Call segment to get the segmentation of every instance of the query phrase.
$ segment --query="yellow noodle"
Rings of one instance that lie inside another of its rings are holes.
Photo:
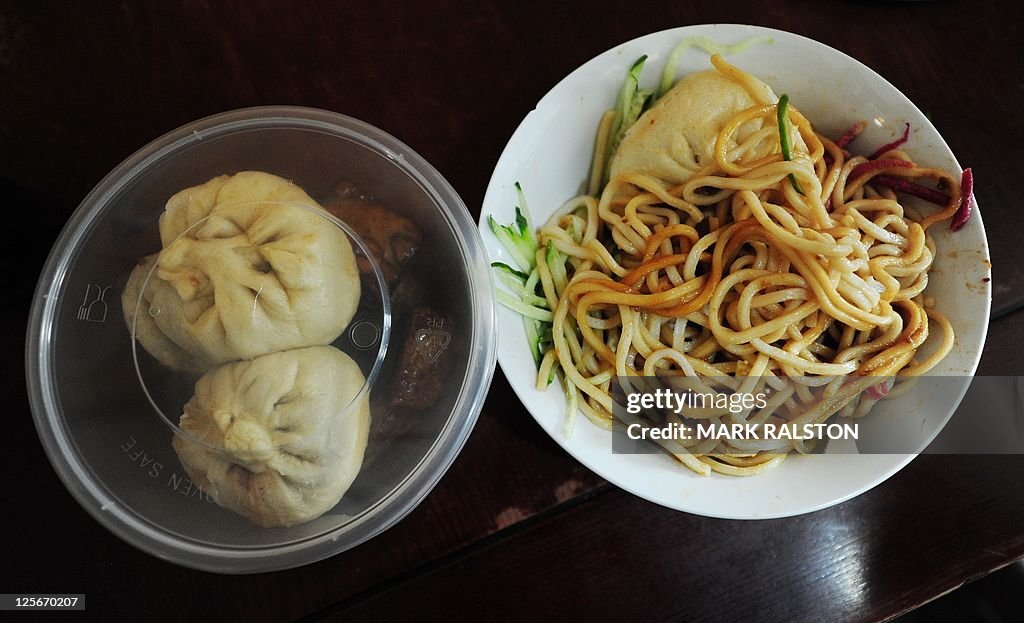
[[[552,347],[542,360],[537,387],[544,387],[556,361],[565,376],[572,398],[590,422],[607,429],[614,425],[612,387],[616,377],[658,376],[726,391],[767,391],[767,405],[747,413],[697,412],[691,417],[708,422],[774,423],[789,426],[824,422],[834,416],[861,417],[878,401],[871,387],[888,389],[893,378],[900,378],[890,395],[906,392],[905,378],[927,373],[954,347],[954,331],[948,320],[921,300],[936,249],[928,226],[951,217],[960,202],[959,180],[945,171],[918,166],[899,148],[882,156],[910,164],[884,169],[887,175],[940,182],[951,194],[950,204],[925,217],[901,204],[893,190],[872,185],[872,178],[883,170],[857,170],[868,159],[848,155],[834,141],[817,134],[797,108],[789,108],[790,129],[802,148],[785,161],[780,144],[776,102],[759,81],[716,56],[711,59],[717,70],[746,89],[757,104],[732,116],[717,135],[712,161],[684,184],[668,185],[653,176],[634,172],[615,175],[601,188],[612,112],[603,117],[598,131],[588,194],[568,201],[540,230],[539,279],[553,313]],[[814,443],[751,440],[726,442],[713,440],[658,442],[687,467],[701,474],[754,475],[781,463],[788,451],[812,452]],[[548,241],[568,258],[569,282],[556,283],[543,259]],[[932,324],[941,329],[941,341],[923,359],[920,352]],[[759,124],[737,144],[737,130],[752,122]],[[635,416],[623,416],[624,425],[636,421]]]

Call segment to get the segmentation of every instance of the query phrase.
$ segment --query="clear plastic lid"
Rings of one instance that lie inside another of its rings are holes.
[[[495,364],[494,307],[490,271],[474,224],[458,196],[432,167],[405,145],[377,129],[342,115],[303,108],[273,107],[237,111],[198,121],[156,140],[121,164],[86,197],[58,240],[40,278],[29,327],[26,363],[34,417],[44,448],[65,485],[94,517],[122,538],[150,553],[186,566],[231,573],[265,571],[309,563],[354,546],[392,525],[418,504],[440,478],[466,440],[483,403]],[[333,339],[314,338],[312,347],[276,339],[305,330],[287,322],[271,322],[266,353],[231,335],[241,318],[253,319],[253,309],[234,304],[236,315],[212,315],[222,326],[212,333],[165,326],[159,331],[185,357],[161,356],[159,347],[138,338],[141,322],[178,316],[199,324],[229,288],[246,288],[256,308],[295,296],[281,274],[277,291],[270,287],[273,262],[296,262],[296,256],[268,260],[249,244],[205,260],[209,275],[229,270],[238,261],[257,282],[218,287],[213,301],[188,264],[211,249],[172,243],[200,231],[211,240],[227,241],[247,227],[243,207],[186,218],[177,231],[161,219],[177,193],[244,172],[264,172],[293,183],[311,198],[310,203],[287,198],[275,207],[311,219],[349,242],[359,270],[360,300]],[[155,305],[145,295],[156,281],[170,297]],[[291,423],[272,414],[302,411]],[[257,512],[269,498],[271,512]]]

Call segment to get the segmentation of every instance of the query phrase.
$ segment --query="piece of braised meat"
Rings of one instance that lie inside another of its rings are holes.
[[[402,269],[416,253],[422,241],[422,231],[412,222],[388,207],[383,206],[364,196],[352,184],[342,183],[337,188],[334,196],[323,203],[323,207],[354,230],[357,235],[364,241],[380,267],[386,284],[392,290],[400,278]],[[371,272],[369,262],[357,254],[357,262],[361,273],[368,276]]]

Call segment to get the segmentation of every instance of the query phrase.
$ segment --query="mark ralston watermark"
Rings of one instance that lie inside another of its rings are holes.
[[[749,441],[756,440],[767,441],[790,440],[857,440],[859,435],[859,426],[858,422],[848,423],[825,423],[779,424],[769,422],[756,424],[748,423],[699,422],[692,423],[670,422],[660,426],[654,426],[633,422],[626,427],[626,435],[632,440],[661,440],[694,441],[714,440],[721,441]]]

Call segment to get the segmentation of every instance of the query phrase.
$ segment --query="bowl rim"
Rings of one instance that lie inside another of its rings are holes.
[[[39,275],[27,324],[25,359],[27,387],[34,423],[48,460],[69,492],[88,513],[117,537],[158,558],[187,567],[220,573],[245,574],[285,569],[310,564],[359,545],[394,525],[419,505],[440,480],[467,441],[482,408],[495,368],[497,349],[497,326],[492,277],[482,241],[463,200],[445,178],[412,148],[381,129],[341,113],[301,106],[258,106],[227,111],[190,122],[151,141],[121,162],[88,193],[63,227]],[[160,529],[110,494],[78,453],[68,433],[55,391],[55,378],[51,363],[57,305],[76,249],[122,188],[158,161],[207,138],[245,130],[283,126],[321,130],[356,143],[383,156],[412,179],[433,202],[454,236],[465,264],[473,321],[470,335],[466,373],[448,419],[423,458],[397,486],[357,518],[327,532],[282,545],[247,547],[220,547],[193,541]]]

